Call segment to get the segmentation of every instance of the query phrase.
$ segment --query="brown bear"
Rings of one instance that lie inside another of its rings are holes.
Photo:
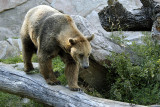
[[[23,23],[21,29],[20,33],[22,42],[22,49],[24,64],[24,71],[27,73],[34,69],[32,64],[31,61],[32,55],[37,52],[38,60],[39,62],[40,72],[44,77],[47,83],[53,85],[57,85],[61,83],[56,79],[56,78],[53,71],[52,70],[52,58],[54,58],[59,55],[61,57],[65,64],[65,75],[67,79],[70,90],[77,91],[81,90],[77,83],[78,82],[78,78],[79,68],[80,67],[85,69],[89,67],[89,56],[91,52],[91,47],[90,42],[93,38],[95,36],[86,37],[79,31],[75,24],[73,20],[69,15],[65,14],[64,14],[49,6],[45,5],[40,5],[29,10],[26,15]]]

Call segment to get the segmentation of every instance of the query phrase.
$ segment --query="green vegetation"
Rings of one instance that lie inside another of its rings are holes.
[[[67,83],[67,81],[65,77],[64,72],[65,64],[61,61],[60,57],[57,57],[52,60],[53,71],[56,72],[58,71],[60,75],[58,78],[59,81],[61,81],[61,84],[66,85]]]
[[[14,56],[16,57],[12,57],[5,59],[0,59],[0,63],[1,62],[8,64],[14,64],[18,63],[23,62],[22,58],[19,56]]]
[[[35,102],[31,100],[30,102],[26,104],[24,103],[22,103],[22,98],[15,95],[10,94],[6,93],[0,92],[0,106],[3,107],[43,107],[43,105]]]
[[[111,57],[107,57],[108,60],[112,61],[111,65],[110,66],[106,65],[106,66],[109,70],[109,71],[114,77],[113,76],[114,83],[110,83],[112,84],[111,88],[109,92],[110,94],[105,97],[115,100],[117,100],[132,103],[146,105],[156,104],[160,104],[160,55],[160,46],[152,41],[152,39],[146,32],[146,36],[142,38],[143,44],[139,44],[139,45],[135,42],[134,41],[130,47],[129,48],[133,51],[130,53],[126,54],[127,52],[119,54],[113,52]],[[133,60],[133,54],[135,58]],[[119,40],[121,39],[118,39],[119,43],[120,42]]]

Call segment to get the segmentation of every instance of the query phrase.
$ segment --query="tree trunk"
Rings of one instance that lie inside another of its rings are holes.
[[[111,106],[124,107],[128,107],[132,106],[128,103],[126,103],[115,101],[99,98],[93,97],[86,94],[82,92],[75,92],[71,91],[67,88],[63,86],[53,86],[46,84],[46,83],[42,76],[37,74],[27,75],[22,71],[15,70],[13,67],[0,63],[0,90],[6,92],[29,98],[48,105],[56,107],[100,107]],[[137,107],[140,105],[136,105]]]
[[[117,31],[121,30],[126,31],[151,31],[153,23],[157,20],[157,15],[159,15],[160,11],[160,5],[156,2],[152,0],[140,0],[143,5],[138,11],[139,11],[138,13],[134,14],[128,11],[124,8],[122,4],[121,4],[117,1],[114,2],[110,4],[106,7],[100,12],[99,11],[99,16],[101,23],[102,27],[107,31]]]

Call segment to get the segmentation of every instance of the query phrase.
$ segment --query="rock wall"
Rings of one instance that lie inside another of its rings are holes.
[[[19,32],[23,21],[25,16],[25,15],[29,9],[41,4],[45,4],[49,5],[49,3],[47,1],[43,0],[0,0],[0,40],[4,40],[5,38],[14,37],[15,37],[19,36]]]

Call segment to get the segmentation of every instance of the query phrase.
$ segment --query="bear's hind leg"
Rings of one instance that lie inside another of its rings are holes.
[[[52,69],[52,59],[51,58],[47,59],[48,58],[44,56],[46,55],[39,55],[41,54],[38,55],[39,59],[38,57],[39,61],[40,73],[42,74],[48,84],[53,85],[57,85],[61,84],[60,81],[57,80],[55,75],[54,74],[53,70]]]
[[[20,39],[22,40],[22,51],[24,63],[24,70],[27,74],[28,73],[32,70],[34,69],[32,64],[31,59],[34,52],[35,54],[36,50],[36,49],[34,45],[29,37],[29,35],[27,39],[27,37],[25,38]]]

